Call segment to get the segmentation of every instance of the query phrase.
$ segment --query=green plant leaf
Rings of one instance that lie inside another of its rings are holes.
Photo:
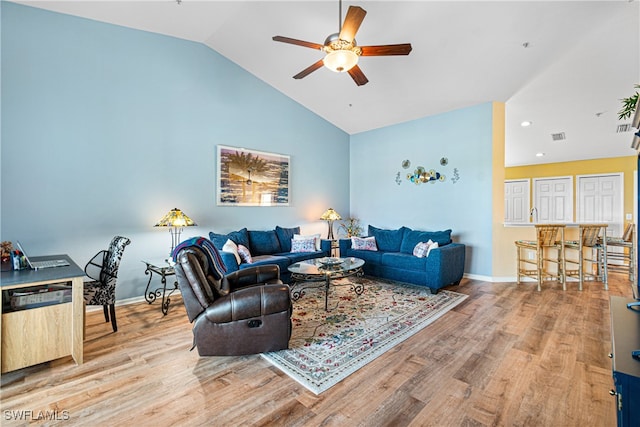
[[[622,105],[622,109],[618,113],[618,119],[622,120],[626,119],[630,117],[634,114],[638,100],[639,94],[637,90],[635,94],[630,97],[621,99]],[[640,85],[636,84],[634,89],[640,89]]]

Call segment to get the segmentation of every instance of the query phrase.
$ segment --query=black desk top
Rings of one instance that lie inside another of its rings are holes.
[[[617,296],[610,296],[610,304],[612,327],[612,341],[614,360],[614,370],[620,372],[640,378],[640,361],[632,358],[631,351],[640,349],[640,310],[636,309],[628,309],[626,305],[634,300]]]
[[[11,286],[35,282],[61,280],[77,277],[81,277],[85,275],[84,271],[67,255],[52,255],[46,256],[33,257],[34,261],[42,260],[61,259],[65,259],[69,262],[69,266],[47,268],[36,270],[29,269],[6,271],[0,272],[0,287]]]

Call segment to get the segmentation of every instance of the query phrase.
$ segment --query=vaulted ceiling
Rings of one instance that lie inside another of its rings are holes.
[[[203,43],[349,134],[353,134],[491,101],[505,102],[507,114],[505,155],[507,166],[633,155],[631,131],[617,133],[618,125],[631,122],[617,120],[620,99],[634,94],[634,85],[640,83],[640,2],[632,0],[578,1],[344,1],[342,17],[351,4],[366,9],[367,14],[356,36],[358,45],[392,44],[410,42],[414,48],[409,56],[361,57],[359,65],[369,80],[365,86],[356,86],[349,75],[322,68],[298,81],[291,77],[323,57],[321,51],[272,41],[272,36],[279,35],[322,44],[327,36],[339,30],[338,0],[308,1],[199,1],[195,0],[81,1],[18,1],[32,6]],[[531,126],[521,127],[524,120],[532,122]]]

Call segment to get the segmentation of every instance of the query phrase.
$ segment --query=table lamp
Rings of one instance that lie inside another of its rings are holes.
[[[195,222],[181,211],[180,209],[174,208],[167,213],[163,218],[154,225],[157,227],[170,227],[170,231],[172,238],[171,254],[176,246],[180,243],[180,237],[183,227],[188,226],[196,226]]]
[[[329,240],[333,240],[334,239],[333,230],[333,222],[337,220],[341,220],[341,216],[332,208],[329,208],[324,212],[320,218],[320,219],[325,220],[328,222],[328,235],[327,239]]]

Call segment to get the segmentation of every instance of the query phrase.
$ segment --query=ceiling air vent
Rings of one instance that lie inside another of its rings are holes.
[[[632,127],[630,123],[626,123],[628,124],[621,124],[617,126],[616,133],[623,133],[628,132],[632,130]]]
[[[551,134],[552,140],[555,141],[561,141],[566,139],[565,133],[563,132],[558,132],[560,133],[555,133]]]

